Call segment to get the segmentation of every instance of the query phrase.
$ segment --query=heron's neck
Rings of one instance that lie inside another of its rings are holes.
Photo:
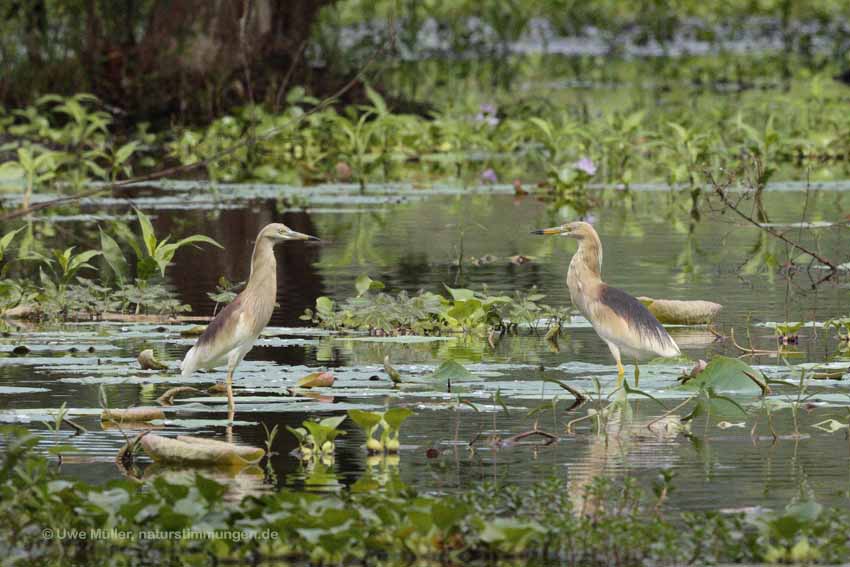
[[[575,271],[582,277],[580,278],[589,282],[594,281],[601,281],[602,251],[601,243],[596,235],[590,235],[579,241],[579,247],[570,264],[570,271]]]
[[[251,289],[254,294],[265,292],[273,297],[276,295],[276,260],[274,252],[274,244],[272,240],[267,238],[260,238],[256,243],[253,251],[251,265],[251,271],[248,283],[245,290]]]
[[[602,283],[601,276],[601,269],[602,251],[598,238],[587,237],[579,241],[578,249],[571,259],[567,277],[567,283],[572,303],[577,307],[579,311],[587,317],[590,310],[590,300],[596,296]]]

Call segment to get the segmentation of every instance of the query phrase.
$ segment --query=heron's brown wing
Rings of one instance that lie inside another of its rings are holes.
[[[679,353],[678,347],[664,328],[642,303],[624,291],[602,283],[600,289],[595,311],[596,317],[605,329],[596,329],[603,338],[638,351],[650,351],[662,356],[674,356]]]
[[[252,323],[253,319],[247,311],[247,303],[241,295],[222,310],[213,320],[199,339],[195,347],[196,367],[209,367],[209,365],[220,365],[236,348],[243,347],[247,351],[251,346],[256,338],[256,334],[252,334],[253,327]]]
[[[218,342],[225,333],[233,334],[233,328],[238,321],[239,315],[244,298],[240,295],[223,308],[209,324],[197,342],[198,346],[208,345]]]

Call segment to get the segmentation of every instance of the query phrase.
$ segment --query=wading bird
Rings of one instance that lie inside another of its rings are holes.
[[[586,222],[571,222],[558,227],[534,230],[532,234],[567,236],[578,240],[579,246],[570,263],[567,278],[567,284],[572,302],[591,323],[596,332],[608,346],[616,362],[618,371],[618,387],[622,384],[625,371],[621,359],[621,353],[635,359],[635,381],[637,386],[639,374],[637,362],[642,356],[653,355],[664,357],[672,357],[680,354],[677,344],[658,321],[640,301],[623,291],[608,285],[601,280],[602,248],[600,239],[594,228]]]
[[[243,358],[251,349],[262,331],[269,322],[275,306],[277,287],[274,247],[278,243],[291,240],[320,240],[315,237],[297,232],[280,223],[273,223],[264,227],[258,235],[252,254],[250,277],[244,290],[213,319],[195,344],[187,353],[181,364],[182,377],[188,377],[197,369],[212,369],[227,364],[226,388],[229,408],[231,415],[235,406],[232,389],[233,373]]]

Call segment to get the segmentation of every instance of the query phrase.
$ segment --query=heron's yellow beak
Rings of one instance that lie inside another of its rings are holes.
[[[304,240],[319,241],[321,240],[317,237],[294,231],[289,231],[291,232],[286,233],[286,240]]]
[[[556,227],[541,229],[532,230],[531,234],[540,235],[560,235],[565,233],[564,228],[560,226]]]

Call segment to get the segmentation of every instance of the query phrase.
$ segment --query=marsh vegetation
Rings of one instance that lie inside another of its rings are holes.
[[[140,22],[162,22],[162,3],[88,3],[79,22],[70,3],[34,2],[1,14],[0,62],[16,79],[0,78],[0,444],[0,548],[10,564],[259,563],[278,560],[322,563],[498,560],[632,565],[666,563],[841,563],[850,560],[846,530],[850,505],[850,314],[848,310],[850,157],[847,8],[840,2],[761,2],[716,8],[696,2],[519,3],[510,10],[500,3],[333,2],[297,17],[257,2],[221,2],[244,27],[218,29],[216,52],[233,51],[213,73],[154,45],[170,31]],[[574,243],[530,236],[530,230],[576,220],[591,222],[605,244],[604,280],[650,303],[682,351],[680,358],[643,362],[636,385],[630,364],[622,389],[606,346],[572,304],[564,283]],[[235,377],[236,415],[229,415],[221,386],[225,369],[180,376],[178,364],[212,317],[230,303],[248,280],[254,236],[270,221],[322,238],[321,245],[279,248],[277,310]],[[141,542],[144,532],[198,531],[219,535]],[[310,30],[296,46],[274,40],[293,26]],[[265,16],[278,23],[248,42],[239,34],[264,29]],[[162,90],[167,76],[180,77],[180,89]],[[162,78],[149,76],[155,61],[165,62]],[[154,92],[146,100],[137,89],[147,79]],[[58,81],[75,64],[81,73]]]

